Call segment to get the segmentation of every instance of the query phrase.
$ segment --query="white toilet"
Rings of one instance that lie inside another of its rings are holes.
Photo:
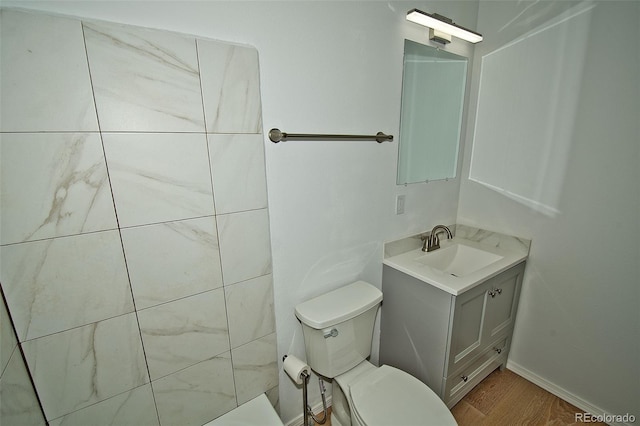
[[[407,373],[386,365],[377,367],[365,360],[370,354],[375,319],[378,308],[382,300],[382,292],[365,281],[358,281],[302,303],[295,307],[295,314],[302,324],[308,366],[318,374],[334,380],[332,399],[332,425],[338,426],[439,425],[458,425],[442,400],[425,384]]]

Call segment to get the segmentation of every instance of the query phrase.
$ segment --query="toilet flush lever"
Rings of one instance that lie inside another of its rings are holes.
[[[323,336],[324,336],[325,339],[331,337],[337,337],[339,333],[337,329],[335,328],[334,328],[329,331],[325,331]]]

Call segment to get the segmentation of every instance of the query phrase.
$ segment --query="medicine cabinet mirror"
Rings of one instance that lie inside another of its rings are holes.
[[[467,72],[467,58],[405,39],[404,52],[402,95],[397,184],[403,184],[455,178],[456,173]]]

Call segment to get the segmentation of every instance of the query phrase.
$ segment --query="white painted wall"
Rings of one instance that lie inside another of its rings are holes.
[[[455,221],[460,180],[396,187],[395,183],[399,121],[403,44],[405,38],[427,43],[426,31],[404,19],[406,12],[415,7],[449,16],[461,25],[475,27],[478,3],[474,1],[411,2],[354,1],[344,2],[316,1],[270,1],[266,2],[230,1],[153,1],[125,2],[3,1],[3,6],[29,8],[75,16],[170,30],[256,46],[260,56],[262,101],[265,133],[274,126],[291,133],[374,133],[382,131],[396,135],[396,142],[378,145],[374,142],[296,142],[274,144],[265,139],[272,245],[274,286],[279,358],[286,353],[305,356],[300,325],[294,316],[294,306],[299,302],[356,279],[368,280],[377,286],[381,284],[382,242],[423,231],[439,223],[449,224]],[[282,419],[287,422],[301,415],[301,391],[282,373],[280,379],[280,406]],[[470,57],[472,46],[455,40],[446,49]],[[406,194],[406,214],[399,216],[394,214],[396,194]],[[310,387],[312,403],[319,402],[316,382]]]
[[[570,7],[592,6],[582,74],[576,76],[579,94],[575,108],[558,109],[555,119],[561,122],[572,121],[566,165],[561,176],[546,183],[560,186],[558,212],[555,216],[527,206],[467,179],[471,152],[466,149],[458,214],[458,221],[533,239],[522,292],[510,360],[512,366],[589,406],[612,414],[633,413],[637,419],[640,415],[640,195],[640,46],[640,3],[620,1],[594,2],[505,2],[481,1],[479,11],[478,30],[485,35],[485,41],[475,49],[472,104],[476,105],[481,57],[541,26]],[[473,107],[467,133],[469,147],[473,135],[475,111]],[[566,42],[567,38],[559,37],[549,49]],[[567,45],[568,58],[579,46]],[[548,98],[549,107],[558,104],[558,99]],[[529,66],[544,69],[533,60]]]

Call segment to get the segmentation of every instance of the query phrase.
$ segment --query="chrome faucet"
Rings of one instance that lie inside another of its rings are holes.
[[[433,251],[440,248],[440,243],[438,235],[439,232],[446,232],[448,240],[453,238],[452,234],[450,230],[447,226],[441,225],[436,225],[432,230],[429,236],[427,238],[426,236],[421,238],[424,242],[422,249],[422,251],[429,252]]]

